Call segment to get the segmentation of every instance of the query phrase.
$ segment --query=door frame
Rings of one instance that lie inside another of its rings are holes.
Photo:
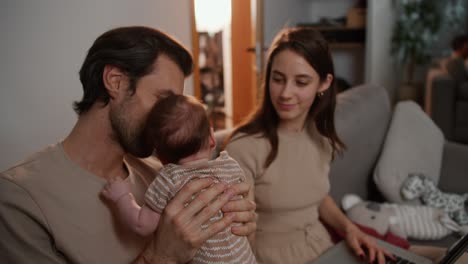
[[[226,103],[225,106],[233,106],[230,110],[226,109],[226,113],[231,113],[232,117],[226,117],[232,119],[232,125],[236,126],[252,112],[258,104],[261,96],[261,85],[265,61],[264,50],[264,0],[232,0],[231,47],[231,78],[232,83],[231,87],[232,99],[232,103]],[[194,96],[201,99],[200,68],[198,64],[198,59],[200,54],[199,45],[199,36],[196,28],[195,5],[195,0],[190,0],[192,41],[192,51],[194,60],[193,77]]]

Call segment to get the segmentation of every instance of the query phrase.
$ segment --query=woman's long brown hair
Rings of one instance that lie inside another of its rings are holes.
[[[237,128],[234,131],[226,141],[236,140],[235,135],[239,133],[244,133],[248,135],[260,134],[258,136],[267,138],[271,145],[271,150],[265,161],[264,166],[266,169],[275,159],[278,152],[278,134],[277,130],[279,122],[279,117],[270,99],[269,83],[271,74],[272,63],[275,58],[281,51],[288,50],[292,51],[301,56],[307,61],[318,74],[321,82],[325,81],[328,74],[334,75],[334,68],[328,44],[319,32],[311,28],[303,27],[284,29],[277,34],[269,50],[268,60],[262,87],[263,94],[260,106]],[[316,98],[309,110],[305,124],[309,132],[311,125],[315,124],[320,134],[328,139],[333,149],[333,157],[335,153],[345,149],[345,146],[336,133],[334,122],[334,114],[336,103],[336,88],[333,80],[329,88],[324,92],[322,96]]]

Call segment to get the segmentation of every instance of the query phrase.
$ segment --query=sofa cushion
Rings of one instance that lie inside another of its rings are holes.
[[[226,140],[234,130],[233,128],[227,128],[229,129],[224,129],[215,131],[214,136],[215,136],[216,144],[215,149],[212,154],[212,158],[214,158],[218,157],[221,151],[222,150],[223,150],[225,146],[224,145]]]
[[[353,193],[358,195],[364,199],[381,200],[379,196],[377,188],[373,185],[372,176],[377,159],[382,147],[391,118],[392,113],[389,98],[387,92],[383,87],[370,84],[366,84],[351,88],[339,94],[337,98],[337,103],[335,115],[335,124],[338,136],[346,144],[347,148],[342,155],[337,155],[331,165],[330,177],[331,189],[330,194],[336,201],[340,201],[345,194],[349,193]]]
[[[446,141],[445,146],[444,144],[443,159],[439,183],[438,187],[443,191],[446,192],[461,194],[468,192],[468,187],[466,183],[466,173],[468,170],[468,145],[458,143],[454,142]]]
[[[457,141],[457,142],[464,143],[468,143],[468,100],[460,100],[455,103],[455,125],[453,130],[454,136]]]
[[[445,140],[441,131],[416,103],[409,101],[398,102],[395,108],[393,116],[385,141],[383,148],[374,172],[374,180],[378,188],[386,199],[390,202],[395,203],[405,203],[400,193],[400,189],[403,182],[409,174],[416,173],[421,173],[438,183],[442,159],[443,148]],[[417,201],[409,201],[413,203],[417,203]]]
[[[468,100],[468,79],[467,81],[460,83],[458,89],[458,100]]]
[[[449,59],[446,65],[447,71],[452,78],[459,82],[463,82],[467,80],[468,80],[468,75],[465,67],[463,58],[457,57],[458,58],[453,58]]]
[[[464,101],[462,100],[460,100],[455,103],[455,126],[462,125],[468,125],[468,100]]]

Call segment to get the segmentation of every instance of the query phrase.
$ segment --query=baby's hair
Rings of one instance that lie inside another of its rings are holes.
[[[210,128],[210,123],[204,107],[197,99],[191,96],[177,95],[171,92],[167,92],[162,95],[149,114],[145,131],[146,142],[154,147],[156,156],[160,159],[163,164],[172,163],[177,163],[182,159],[198,152],[209,144]]]

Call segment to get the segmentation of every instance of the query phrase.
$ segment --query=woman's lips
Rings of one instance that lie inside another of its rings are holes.
[[[284,111],[289,111],[293,109],[294,109],[295,105],[295,104],[279,103],[278,104],[279,108]]]

